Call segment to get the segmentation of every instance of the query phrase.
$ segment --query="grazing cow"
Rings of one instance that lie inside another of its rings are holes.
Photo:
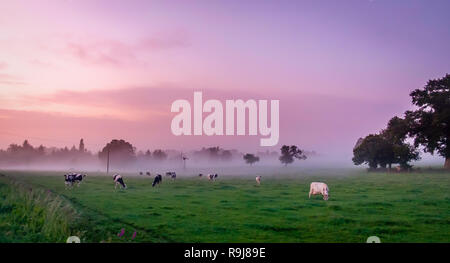
[[[214,181],[218,176],[218,174],[208,174],[208,178],[210,181]]]
[[[74,183],[78,183],[77,184],[78,187],[81,183],[83,179],[86,175],[84,174],[73,173],[69,173],[64,175],[65,179],[65,183],[66,187],[72,187]]]
[[[162,183],[162,177],[159,173],[154,179],[152,185],[152,187],[154,187],[158,184]]]
[[[174,172],[166,172],[165,174],[166,176],[170,176],[172,179],[176,179],[176,173]]]
[[[126,189],[127,187],[123,180],[122,176],[118,174],[114,174],[113,179],[115,183],[115,190],[119,184],[122,188]]]
[[[258,185],[260,185],[261,177],[262,176],[256,176],[256,181]]]
[[[327,185],[327,184],[320,182],[312,182],[310,185],[309,199],[312,196],[310,195],[315,195],[319,194],[323,195],[323,199],[326,200],[328,200],[329,196],[329,189]]]
[[[201,173],[197,175],[200,177],[202,177],[204,175]]]
[[[72,173],[68,173],[70,174],[66,174],[64,175],[65,179],[65,184],[66,188],[68,187],[72,187],[74,182],[74,174]]]
[[[81,183],[84,177],[86,177],[86,175],[84,174],[74,174],[73,176],[73,180],[74,184],[76,181],[78,188]]]

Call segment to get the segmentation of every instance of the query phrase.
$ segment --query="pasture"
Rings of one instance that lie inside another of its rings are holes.
[[[368,237],[374,235],[380,237],[382,242],[450,242],[450,172],[380,173],[368,173],[362,170],[345,170],[335,174],[318,171],[272,176],[263,176],[260,187],[256,185],[255,176],[220,175],[216,182],[194,176],[180,176],[174,181],[164,177],[161,186],[151,188],[152,177],[123,175],[128,190],[114,189],[112,177],[90,172],[80,187],[65,189],[63,172],[1,171],[6,176],[0,176],[0,242],[64,242],[69,235],[78,235],[83,242],[365,242]],[[322,181],[327,183],[330,189],[329,201],[323,201],[321,195],[308,199],[309,185],[311,181]],[[116,235],[125,228],[124,236]]]

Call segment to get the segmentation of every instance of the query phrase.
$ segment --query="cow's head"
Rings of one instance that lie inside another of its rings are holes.
[[[328,188],[326,186],[323,191],[323,198],[324,200],[328,200],[329,196]]]

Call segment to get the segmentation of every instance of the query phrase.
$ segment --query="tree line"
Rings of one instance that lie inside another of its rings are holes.
[[[424,152],[441,155],[445,160],[444,167],[450,170],[450,74],[446,74],[444,78],[429,80],[423,89],[416,89],[410,93],[412,103],[416,109],[405,111],[403,118],[396,116],[389,120],[387,127],[376,134],[371,134],[363,138],[359,138],[353,150],[353,161],[355,165],[367,164],[371,170],[382,168],[390,168],[394,164],[398,164],[401,169],[406,170],[411,168],[410,162],[420,159],[420,154],[419,147],[422,147]]]
[[[165,161],[178,163],[185,166],[187,161],[191,162],[205,161],[211,164],[215,164],[219,162],[227,162],[239,159],[243,157],[245,163],[252,165],[260,161],[260,157],[249,153],[243,154],[238,151],[233,149],[229,150],[217,146],[213,147],[206,147],[186,153],[173,150],[164,150],[160,149],[141,151],[136,151],[136,149],[131,143],[121,139],[114,139],[107,143],[96,155],[86,149],[83,138],[81,139],[77,148],[74,144],[71,148],[65,147],[61,148],[40,146],[34,148],[27,139],[21,145],[15,144],[10,144],[6,150],[0,150],[0,165],[13,167],[16,166],[32,166],[42,164],[58,164],[59,166],[70,165],[80,165],[89,163],[105,165],[108,161],[112,167],[131,168],[135,165],[149,165],[162,163]],[[306,152],[294,145],[290,146],[283,145],[280,150],[280,154],[274,151],[270,152],[269,151],[257,153],[266,160],[271,159],[278,160],[285,165],[292,163],[295,159],[302,160],[306,159]]]

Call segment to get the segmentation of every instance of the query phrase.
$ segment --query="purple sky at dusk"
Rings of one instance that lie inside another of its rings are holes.
[[[358,138],[383,129],[390,118],[412,108],[408,92],[424,86],[428,79],[439,78],[450,72],[450,1],[383,1],[379,0],[325,1],[68,1],[2,1],[0,11],[0,148],[5,148],[11,143],[20,143],[27,137],[33,145],[71,146],[84,137],[88,150],[97,151],[111,139],[122,138],[131,142],[140,150],[163,148],[192,149],[214,145],[254,152],[267,149],[259,146],[259,136],[215,136],[211,137],[173,136],[169,128],[174,114],[170,112],[171,103],[178,98],[192,101],[193,91],[202,91],[205,99],[280,99],[280,142],[269,150],[279,149],[282,144],[296,144],[308,150],[314,150],[326,156],[351,157],[352,147]]]

